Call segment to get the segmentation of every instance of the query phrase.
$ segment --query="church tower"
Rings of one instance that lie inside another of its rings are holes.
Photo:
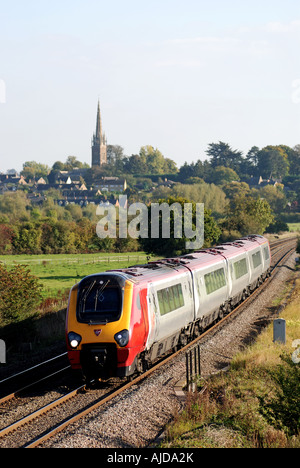
[[[98,100],[97,121],[96,128],[96,132],[93,136],[92,143],[92,167],[98,166],[102,166],[103,164],[107,164],[107,143],[105,135],[102,131],[102,125],[100,107],[100,103]]]

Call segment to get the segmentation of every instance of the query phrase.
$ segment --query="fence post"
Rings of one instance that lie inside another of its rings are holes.
[[[187,390],[189,393],[190,389],[190,381],[189,364],[189,353],[186,353],[186,376]]]

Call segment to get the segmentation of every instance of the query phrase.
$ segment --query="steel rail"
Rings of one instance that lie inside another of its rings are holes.
[[[126,384],[123,385],[109,395],[103,397],[94,404],[93,404],[66,420],[61,424],[34,441],[23,446],[27,448],[34,448],[63,430],[71,424],[77,421],[91,412],[107,403],[127,389],[145,379],[156,371],[161,367],[173,359],[180,354],[185,352],[190,348],[200,341],[235,314],[252,299],[261,293],[274,277],[268,279],[244,301],[221,320],[207,330],[198,337],[176,352],[166,357],[157,364],[147,371]],[[48,412],[72,398],[85,388],[85,384],[62,397],[9,426],[0,432],[0,438],[10,433],[40,416]],[[295,249],[295,245],[285,253],[273,267],[272,273],[279,265]],[[294,240],[290,239],[284,242],[285,246],[280,249],[274,256],[278,254],[282,250],[286,249],[286,245]],[[34,366],[34,368],[39,366]]]
[[[16,422],[8,426],[0,431],[0,438],[1,438],[16,430],[22,426],[30,422],[39,416],[44,414],[53,409],[72,398],[85,388],[85,384],[76,389],[71,392],[41,408]]]
[[[30,368],[24,370],[16,374],[14,374],[0,381],[0,385],[21,376],[45,365],[49,363],[67,355],[67,352],[64,353],[59,355],[42,362]],[[289,238],[285,239],[277,240],[270,243],[271,250],[276,248],[281,245],[284,244],[297,240],[297,237],[292,237],[294,238]],[[33,385],[39,382],[35,382],[31,385]],[[19,393],[18,389],[15,393]],[[0,402],[2,402],[1,398]]]
[[[99,408],[118,396],[123,392],[131,387],[144,380],[159,369],[164,365],[171,361],[176,357],[185,352],[190,348],[201,341],[214,331],[230,318],[231,318],[244,306],[251,300],[255,299],[270,283],[274,276],[270,277],[244,301],[222,319],[203,333],[198,337],[176,352],[167,357],[141,375],[135,378],[130,382],[126,384],[108,396],[103,398],[87,408],[66,420],[60,425],[49,431],[41,437],[30,443],[24,446],[24,448],[34,448],[40,445],[60,432],[70,425],[76,422],[93,411]],[[273,272],[295,249],[295,245],[285,253],[273,267]]]
[[[30,368],[24,370],[16,374],[10,376],[0,381],[0,384],[7,382],[10,380],[12,380],[14,378],[20,377],[20,376],[30,372],[31,371],[35,370],[38,368],[42,367],[42,366],[47,364],[62,357],[67,355],[67,352],[49,359],[38,364]]]
[[[0,404],[8,401],[20,395],[23,391],[27,390],[32,387],[55,376],[71,368],[70,364],[69,366],[63,368],[38,380],[31,383],[25,386],[10,394],[9,394],[2,398],[0,398]]]

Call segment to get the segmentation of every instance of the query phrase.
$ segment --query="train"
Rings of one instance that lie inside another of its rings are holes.
[[[167,353],[178,350],[203,333],[205,329],[221,319],[246,298],[271,275],[271,253],[269,241],[261,235],[250,235],[232,242],[227,242],[212,248],[206,248],[182,256],[152,261],[142,265],[90,275],[84,278],[70,290],[66,321],[66,337],[68,356],[72,369],[81,371],[86,380],[98,379],[105,380],[113,377],[130,378],[134,375],[145,372],[156,360]]]

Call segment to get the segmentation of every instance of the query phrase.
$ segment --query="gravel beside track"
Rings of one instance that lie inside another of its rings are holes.
[[[138,448],[151,446],[163,431],[165,426],[182,407],[182,402],[176,393],[175,387],[178,382],[185,379],[185,354],[183,353],[170,363],[166,364],[152,376],[147,378],[141,383],[131,388],[111,402],[75,423],[42,445],[42,447],[63,448]],[[293,254],[279,270],[270,285],[253,301],[243,307],[237,317],[224,326],[211,337],[207,337],[201,345],[201,364],[202,376],[206,377],[228,366],[233,356],[251,342],[260,331],[263,326],[267,324],[274,313],[272,301],[283,293],[286,287],[286,282],[293,277],[296,254]]]

